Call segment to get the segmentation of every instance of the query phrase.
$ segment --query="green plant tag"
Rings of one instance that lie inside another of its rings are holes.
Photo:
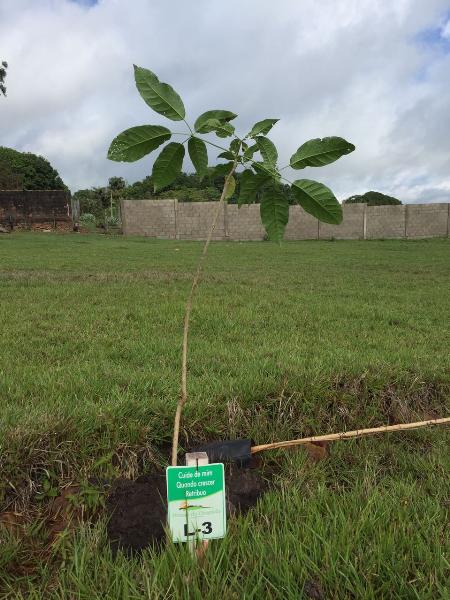
[[[167,468],[166,478],[167,484],[168,514],[168,522],[173,542],[186,542],[192,539],[205,540],[223,538],[226,532],[225,487],[224,468],[222,463],[216,463],[195,467],[178,466]]]

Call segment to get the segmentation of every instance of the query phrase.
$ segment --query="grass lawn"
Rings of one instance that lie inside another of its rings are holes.
[[[158,555],[148,551],[140,558],[113,557],[105,540],[104,518],[78,527],[49,548],[42,522],[52,495],[71,482],[138,476],[164,461],[160,450],[170,442],[173,415],[178,394],[183,309],[201,243],[104,236],[19,233],[0,237],[0,314],[3,327],[0,343],[0,510],[26,515],[25,529],[0,527],[0,598],[93,599],[190,598],[194,599],[331,598],[449,598],[450,580],[449,548],[450,430],[444,427],[334,443],[330,457],[313,465],[301,449],[264,454],[262,471],[272,475],[273,487],[250,514],[230,520],[226,540],[211,543],[206,564],[195,569],[185,548],[169,547]],[[268,243],[213,243],[193,311],[189,365],[189,401],[183,417],[181,441],[250,437],[259,443],[450,414],[450,239],[414,241],[287,242],[279,246]]]

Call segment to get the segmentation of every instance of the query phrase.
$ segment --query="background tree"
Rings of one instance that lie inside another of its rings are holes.
[[[23,190],[23,176],[15,172],[14,171],[11,166],[10,163],[3,159],[0,159],[0,190]]]
[[[112,217],[114,199],[121,197],[125,197],[124,193],[127,188],[126,181],[121,177],[109,177],[108,186],[100,186],[87,189],[80,189],[73,194],[73,199],[79,201],[81,215],[88,213],[94,215],[99,222],[105,220],[105,209],[110,208]]]
[[[0,92],[4,95],[2,96],[6,96],[6,90],[5,81],[7,73],[8,64],[6,61],[2,61],[0,67]]]
[[[152,177],[148,176],[143,179],[125,187],[120,189],[118,196],[122,198],[134,199],[169,198],[174,198],[181,202],[199,202],[218,201],[224,184],[224,176],[216,174],[214,168],[208,168],[205,173],[204,177],[200,178],[196,173],[186,173],[182,172],[178,174],[172,183],[167,186],[164,190],[155,191],[154,181]],[[235,173],[236,186],[234,192],[227,201],[232,204],[237,204],[240,191],[241,173]],[[291,193],[289,185],[280,183],[280,185],[288,198],[290,204],[295,204],[295,199]],[[260,203],[261,194],[256,193],[255,202]]]
[[[22,189],[27,190],[68,190],[58,173],[46,159],[41,156],[30,153],[20,152],[10,148],[0,146],[0,162],[10,168],[12,173],[17,176],[22,178]]]
[[[108,204],[112,192],[114,199],[122,198],[135,199],[146,199],[175,198],[182,202],[195,202],[214,201],[219,199],[224,179],[223,177],[214,177],[213,169],[209,169],[209,175],[205,176],[202,180],[195,174],[180,173],[171,185],[161,191],[154,191],[154,182],[151,176],[147,176],[142,181],[137,181],[130,185],[121,177],[113,177],[109,178],[108,186],[88,189],[81,189],[75,192],[74,198],[80,200],[80,206],[81,212],[89,212],[99,217],[101,212]],[[229,201],[236,201],[235,196]]]
[[[108,186],[111,191],[116,192],[120,191],[125,189],[127,184],[123,177],[120,177],[114,176],[109,178],[108,182]]]
[[[184,202],[192,202],[213,201],[219,199],[223,183],[223,177],[214,177],[213,169],[208,169],[208,173],[201,179],[197,174],[189,173],[179,173],[172,183],[161,191],[155,191],[153,178],[149,176],[126,187],[121,193],[122,198],[139,199],[164,198],[174,198]]]
[[[346,204],[365,203],[370,206],[389,205],[400,205],[403,203],[401,201],[394,197],[377,192],[373,191],[369,191],[362,195],[355,195],[350,197],[342,202]]]
[[[118,202],[118,200],[121,196],[123,191],[126,187],[126,181],[121,177],[110,177],[108,181],[108,188],[110,203],[110,216],[111,220],[114,219],[114,212],[115,206]]]
[[[188,173],[182,172],[178,174],[172,183],[162,190],[156,191],[152,176],[148,176],[141,180],[128,185],[124,178],[115,176],[109,178],[107,187],[98,187],[87,189],[81,189],[75,192],[73,198],[79,200],[81,214],[87,213],[95,215],[99,220],[104,218],[104,209],[116,203],[118,199],[176,199],[180,202],[204,202],[219,201],[224,184],[225,176],[216,173],[214,168],[207,168],[204,177],[200,177],[195,173]],[[237,204],[240,193],[242,173],[238,172],[234,174],[236,185],[235,190],[228,200],[229,204]],[[290,205],[295,203],[295,199],[288,184],[279,183],[281,188]],[[259,204],[262,196],[261,192],[256,191],[254,201]]]
[[[80,209],[80,215],[87,213],[97,216],[98,206],[98,201],[93,196],[93,189],[80,189],[75,192],[72,197],[74,201],[78,201]]]
[[[82,215],[86,213],[93,214],[98,220],[102,220],[104,217],[104,210],[110,206],[110,193],[108,187],[96,187],[94,188],[77,190],[73,195],[73,199],[79,201],[80,213]]]

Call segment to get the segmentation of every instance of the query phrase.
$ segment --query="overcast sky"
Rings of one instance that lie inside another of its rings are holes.
[[[0,60],[8,60],[7,98],[0,97],[0,144],[48,157],[71,189],[104,185],[110,175],[124,176],[130,183],[151,173],[153,154],[136,163],[114,163],[105,159],[109,143],[122,130],[137,124],[173,124],[151,110],[141,99],[134,86],[132,63],[149,68],[181,94],[191,122],[204,110],[215,108],[231,110],[240,115],[235,121],[238,133],[246,133],[254,121],[270,117],[281,118],[269,136],[277,143],[284,165],[300,144],[312,137],[340,135],[357,145],[354,153],[325,168],[301,170],[301,177],[315,178],[330,186],[340,199],[372,189],[397,196],[405,202],[450,202],[450,0],[158,0],[0,0]],[[192,170],[188,160],[183,170]],[[299,171],[289,174],[298,179]]]

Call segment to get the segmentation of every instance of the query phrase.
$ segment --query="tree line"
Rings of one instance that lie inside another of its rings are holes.
[[[129,185],[122,177],[110,177],[107,186],[79,190],[73,194],[73,198],[79,201],[81,214],[88,213],[98,216],[104,211],[110,209],[111,205],[120,199],[176,199],[183,202],[199,202],[214,201],[219,200],[224,181],[224,176],[217,173],[212,167],[201,181],[196,174],[180,173],[169,187],[159,192],[154,192],[154,183],[151,176],[146,177],[142,180]],[[236,187],[234,193],[229,199],[228,203],[236,203],[239,193],[240,175],[239,172],[236,176]],[[286,186],[288,192],[289,186]]]
[[[122,177],[110,177],[107,185],[77,190],[72,197],[79,201],[81,214],[86,213],[94,215],[98,219],[104,218],[105,212],[117,214],[117,206],[120,199],[154,199],[174,198],[184,202],[201,202],[218,200],[223,186],[224,177],[219,168],[210,168],[203,179],[192,173],[180,173],[169,187],[159,192],[154,192],[154,184],[151,175],[129,185]],[[26,152],[19,152],[10,148],[0,147],[0,189],[50,190],[68,189],[57,171],[44,157]],[[353,195],[342,202],[347,203],[356,203],[363,202],[369,205],[394,204],[402,204],[398,199],[378,192],[370,191],[362,195]],[[236,203],[240,190],[240,174],[236,173],[236,187],[233,194],[229,199],[229,203]],[[286,185],[286,193],[290,195],[290,188]],[[295,199],[290,198],[291,205]]]

